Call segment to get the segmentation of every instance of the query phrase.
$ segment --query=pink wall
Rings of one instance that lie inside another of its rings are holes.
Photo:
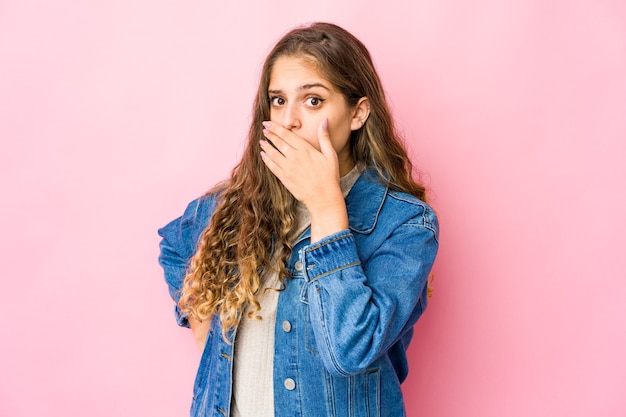
[[[323,0],[306,3],[288,1],[252,2],[245,7],[210,1],[124,0],[101,2],[5,0],[0,3],[0,231],[3,295],[0,305],[0,416],[181,416],[186,414],[198,356],[190,334],[175,326],[166,289],[157,262],[157,228],[181,212],[186,202],[226,175],[240,155],[260,63],[277,36],[300,21],[331,20],[351,30],[368,45],[375,58],[399,121],[418,164],[426,173],[442,223],[440,256],[436,265],[436,293],[410,347],[412,371],[405,387],[410,417],[626,416],[626,197],[626,9],[623,1],[563,1],[513,0],[506,2],[445,0],[384,2]]]

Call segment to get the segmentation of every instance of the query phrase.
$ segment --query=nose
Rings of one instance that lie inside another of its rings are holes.
[[[288,103],[284,108],[282,120],[283,127],[287,129],[292,130],[297,129],[301,127],[300,111],[299,107],[297,103]]]

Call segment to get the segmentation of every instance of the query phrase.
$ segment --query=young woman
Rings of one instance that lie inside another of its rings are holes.
[[[245,154],[228,179],[189,205],[183,215],[158,231],[162,238],[160,259],[180,326],[190,326],[202,353],[195,384],[191,415],[196,416],[241,416],[245,417],[286,416],[401,416],[405,414],[400,385],[408,373],[406,352],[414,326],[427,304],[427,281],[438,247],[438,223],[433,211],[425,202],[425,189],[411,177],[412,166],[393,124],[380,81],[367,50],[354,36],[334,24],[318,23],[291,31],[278,42],[264,63]]]

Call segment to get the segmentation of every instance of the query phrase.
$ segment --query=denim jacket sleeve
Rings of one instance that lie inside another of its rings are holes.
[[[204,196],[191,202],[187,207],[183,215],[177,218],[158,230],[158,234],[161,236],[159,262],[163,268],[166,281],[170,295],[176,304],[174,310],[177,323],[181,326],[189,327],[187,316],[181,312],[177,304],[180,297],[180,293],[190,260],[195,252],[198,241],[207,224],[215,204],[214,197]]]
[[[426,307],[427,281],[438,247],[438,224],[434,211],[422,203],[409,218],[396,225],[375,227],[382,230],[383,236],[378,238],[374,248],[361,259],[355,237],[350,230],[341,231],[305,248],[301,256],[306,276],[310,318],[318,348],[326,369],[333,374],[341,376],[351,375],[364,371],[410,330]]]

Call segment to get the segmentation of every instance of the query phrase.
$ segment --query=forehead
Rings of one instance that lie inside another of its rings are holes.
[[[273,90],[299,86],[313,82],[321,83],[331,88],[331,83],[318,71],[316,63],[313,58],[300,56],[280,56],[274,63],[270,74],[269,89]]]

